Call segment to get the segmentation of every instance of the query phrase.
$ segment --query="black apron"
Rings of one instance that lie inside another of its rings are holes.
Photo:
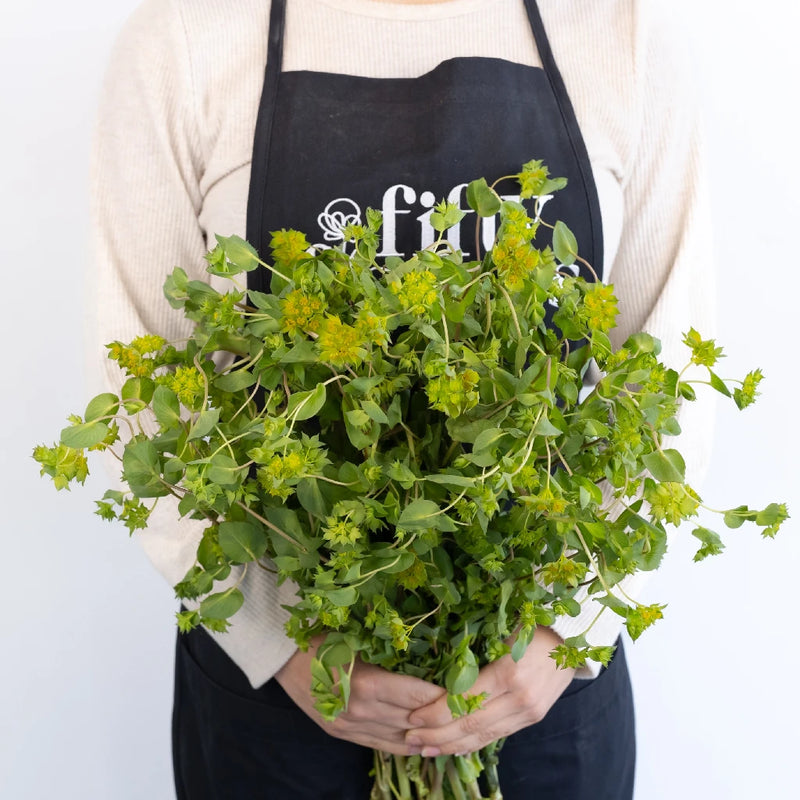
[[[444,197],[462,206],[467,181],[517,173],[525,160],[543,159],[553,176],[565,176],[569,185],[546,204],[546,220],[562,219],[575,233],[581,255],[601,274],[603,249],[599,203],[587,153],[564,83],[556,66],[535,0],[524,0],[544,69],[488,58],[454,58],[415,79],[377,79],[307,71],[281,72],[285,0],[272,0],[264,85],[255,134],[247,217],[247,239],[267,258],[270,232],[283,228],[301,229],[315,245],[335,246],[345,223],[363,221],[367,206],[383,210],[383,255],[407,256],[434,240],[427,217],[433,205]],[[368,800],[372,758],[370,750],[330,737],[298,709],[274,679],[254,691],[241,671],[201,628],[178,638],[172,747],[178,800]],[[500,776],[505,800],[628,800],[632,795],[634,760],[633,706],[627,669],[621,647],[609,666],[595,681],[574,680],[542,722],[509,737],[501,753]],[[450,242],[474,259],[474,216],[468,213],[460,228],[449,233]],[[268,291],[268,272],[248,273],[248,288]],[[482,245],[491,246],[494,220],[483,222]],[[519,189],[510,182],[498,191],[512,195]]]
[[[266,258],[271,231],[283,228],[302,230],[314,244],[335,245],[341,226],[364,219],[367,206],[383,210],[383,246],[378,255],[411,255],[435,238],[427,220],[432,206],[445,197],[461,205],[466,182],[484,176],[488,181],[519,172],[522,164],[533,158],[544,160],[552,176],[566,177],[569,183],[546,204],[548,220],[562,219],[575,234],[580,254],[602,275],[603,247],[599,202],[587,153],[570,100],[554,59],[535,0],[524,0],[544,69],[489,58],[453,58],[418,78],[378,79],[309,71],[281,72],[285,0],[272,3],[266,73],[255,134],[247,214],[247,240]],[[472,235],[459,236],[474,229],[474,216],[471,211],[449,235],[469,257],[477,257]],[[249,289],[267,290],[270,273],[261,270],[247,274]],[[484,246],[489,245],[493,221],[484,223]],[[507,191],[515,194],[519,187],[509,181]]]

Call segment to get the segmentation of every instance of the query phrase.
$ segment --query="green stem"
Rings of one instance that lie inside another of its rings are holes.
[[[502,800],[502,795],[499,784],[499,777],[497,769],[499,759],[497,754],[505,740],[501,739],[492,743],[482,750],[480,754],[484,767],[489,793],[489,800]]]
[[[443,793],[444,771],[437,761],[432,760],[431,763],[433,766],[433,779],[431,786],[430,800],[445,800],[445,797]]]
[[[464,788],[457,770],[455,762],[453,757],[448,757],[446,762],[445,767],[450,789],[452,793],[454,800],[470,800],[464,792]]]
[[[408,777],[405,758],[401,755],[394,755],[394,764],[396,773],[398,790],[401,798],[412,798],[411,787]]]

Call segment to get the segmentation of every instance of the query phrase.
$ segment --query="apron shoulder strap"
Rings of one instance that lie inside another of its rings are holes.
[[[272,0],[270,12],[267,55],[264,80],[255,133],[251,169],[252,174],[261,175],[266,174],[277,93],[282,63],[286,0]],[[266,182],[251,181],[247,206],[246,237],[249,242],[262,241],[263,210]]]
[[[543,66],[560,110],[563,121],[579,166],[584,190],[589,200],[592,243],[592,264],[598,274],[602,275],[603,261],[603,243],[600,206],[588,153],[570,98],[550,45],[536,0],[524,0],[527,12],[537,47]]]

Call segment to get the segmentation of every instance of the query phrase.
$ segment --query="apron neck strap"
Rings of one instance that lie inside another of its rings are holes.
[[[272,130],[283,55],[283,48],[286,0],[272,0],[270,14],[266,66],[252,159],[251,172],[256,175],[265,175],[269,156],[269,148],[272,137]],[[266,182],[251,181],[249,191],[246,225],[246,239],[251,242],[263,241],[263,220],[261,212],[263,206]]]

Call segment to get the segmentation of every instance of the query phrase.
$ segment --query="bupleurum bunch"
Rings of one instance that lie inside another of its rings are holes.
[[[534,160],[519,173],[520,202],[504,200],[482,179],[468,185],[468,204],[480,217],[500,216],[496,243],[481,261],[466,262],[443,236],[465,213],[448,201],[436,206],[429,221],[440,237],[410,259],[379,259],[381,215],[370,209],[364,225],[348,224],[339,247],[316,251],[298,230],[274,231],[270,265],[239,237],[220,238],[208,257],[208,273],[232,280],[225,294],[175,268],[165,283],[166,298],[195,324],[193,336],[178,347],[151,333],[108,348],[126,378],[120,392],[96,396],[52,448],[37,446],[34,456],[59,489],[87,477],[86,450],[111,450],[120,459],[126,491],[109,491],[97,505],[101,517],[121,520],[131,532],[144,527],[157,498],[175,497],[178,514],[206,521],[195,564],[174,589],[189,608],[177,614],[181,631],[200,625],[222,632],[245,600],[239,586],[248,569],[267,569],[298,587],[287,630],[301,648],[325,634],[312,667],[317,709],[331,720],[348,705],[350,672],[356,658],[443,685],[454,716],[471,713],[483,700],[468,693],[482,666],[507,654],[519,660],[539,627],[581,612],[582,588],[608,613],[619,615],[634,639],[662,616],[662,604],[642,605],[624,594],[623,578],[658,566],[666,549],[667,529],[695,517],[703,502],[685,480],[683,457],[665,439],[679,434],[678,408],[695,397],[694,383],[706,383],[744,409],[757,395],[760,370],[726,383],[713,371],[722,349],[693,330],[686,333],[687,365],[706,372],[698,379],[659,363],[660,342],[644,332],[633,335],[615,352],[608,337],[618,312],[612,286],[577,276],[578,244],[566,225],[541,219],[541,199],[565,185]],[[374,798],[498,798],[497,741],[476,754],[428,759],[377,754]],[[743,505],[723,513],[724,524],[734,528],[749,520],[771,537],[788,515],[784,504],[771,504],[761,511]],[[614,648],[591,646],[585,638],[589,628],[552,651],[558,665],[579,668],[589,659],[607,664]],[[723,549],[721,537],[707,527],[696,526],[697,561]],[[248,291],[240,282],[245,272],[270,269],[271,293]],[[591,362],[601,371],[595,385],[583,386]]]

